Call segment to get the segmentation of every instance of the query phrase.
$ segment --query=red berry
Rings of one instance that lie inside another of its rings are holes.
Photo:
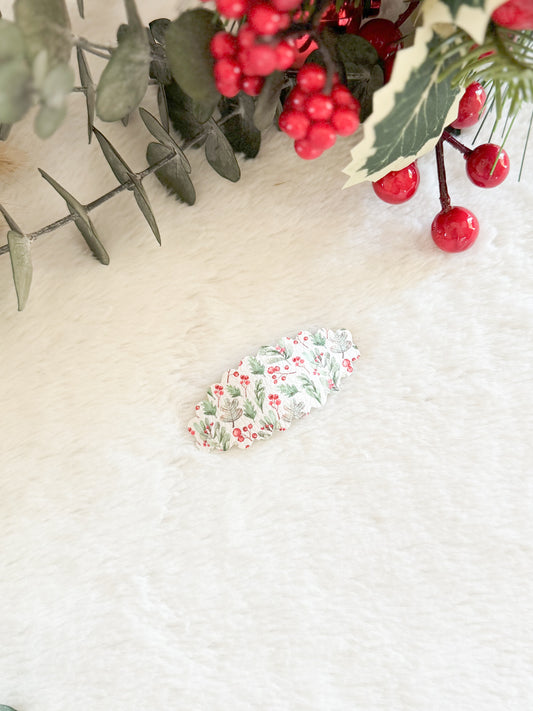
[[[372,183],[374,191],[379,198],[388,203],[393,204],[400,204],[410,199],[415,193],[419,185],[420,179],[419,172],[415,161],[401,170],[390,172],[377,181]]]
[[[238,442],[240,443],[244,441],[244,437],[242,435],[238,437]]]
[[[328,121],[332,115],[334,106],[333,101],[330,96],[319,93],[316,93],[309,96],[305,104],[305,109],[307,114],[312,120],[321,121]]]
[[[216,59],[221,59],[225,57],[232,57],[237,52],[237,38],[229,33],[223,31],[215,34],[210,43],[210,49],[212,56]]]
[[[526,30],[533,29],[533,3],[529,0],[509,0],[498,7],[492,14],[492,20],[499,25],[514,30]]]
[[[314,146],[322,151],[332,147],[336,140],[336,134],[334,129],[329,123],[321,121],[312,123],[307,134],[306,139]]]
[[[259,34],[264,35],[273,35],[278,32],[282,23],[282,17],[279,11],[275,9],[272,5],[264,3],[258,3],[253,5],[248,14],[248,21],[252,29]]]
[[[359,103],[353,96],[347,87],[341,84],[337,84],[339,85],[334,86],[331,93],[331,97],[335,105],[336,106],[340,106],[352,108],[355,110],[359,111],[360,106]]]
[[[376,50],[380,58],[384,60],[395,54],[400,45],[400,41],[402,36],[400,31],[392,21],[380,18],[373,19],[365,23],[359,30],[358,35],[368,41]]]
[[[283,40],[276,46],[275,50],[277,61],[277,69],[280,71],[284,71],[292,65],[295,59],[297,52],[294,46],[287,41]]]
[[[246,76],[242,79],[241,88],[243,92],[250,96],[258,96],[263,88],[264,82],[264,78],[259,76]]]
[[[460,252],[465,250],[472,246],[478,235],[479,231],[479,224],[477,219],[473,213],[464,207],[455,206],[443,210],[434,218],[431,228],[432,237],[436,245],[445,252]]]
[[[239,64],[235,59],[228,57],[224,57],[214,63],[214,74],[215,80],[219,80],[223,82],[228,82],[240,79],[241,72],[241,68]]]
[[[298,72],[296,81],[301,90],[308,93],[314,93],[320,91],[325,87],[327,76],[326,70],[321,66],[314,64],[306,64]]]
[[[352,135],[357,129],[360,123],[358,113],[351,108],[340,106],[334,110],[331,120],[333,126],[338,135],[345,136]]]
[[[475,125],[478,121],[486,100],[486,94],[481,84],[474,82],[467,87],[459,103],[458,116],[456,120],[450,126],[460,129],[466,128]]]
[[[216,0],[217,11],[222,15],[229,18],[240,19],[245,14],[247,7],[247,0]]]
[[[305,138],[309,129],[310,122],[307,116],[301,111],[294,111],[292,108],[287,111],[282,111],[278,121],[280,129],[289,136],[297,140],[300,138]]]
[[[467,175],[474,184],[480,187],[489,188],[495,187],[503,182],[509,173],[510,165],[508,154],[499,145],[488,143],[476,147],[466,158],[466,167]]]
[[[302,0],[271,0],[271,4],[280,12],[289,12],[294,10],[300,7]]]
[[[307,138],[303,138],[295,141],[294,146],[296,153],[302,158],[308,160],[315,159],[319,157],[324,151],[311,144],[311,143]]]
[[[236,428],[234,429],[233,430],[233,436],[237,437],[241,436],[241,430],[240,428]]]
[[[239,54],[242,70],[244,74],[252,76],[266,76],[270,74],[276,69],[277,61],[275,50],[271,45],[265,44],[256,44],[248,48],[242,50]]]
[[[238,44],[242,48],[248,48],[252,46],[255,42],[256,34],[252,28],[249,25],[245,24],[240,27],[237,37]]]
[[[290,93],[284,105],[284,109],[287,110],[293,109],[303,111],[307,98],[307,94],[296,86]]]
[[[253,433],[252,436],[253,439],[256,439],[258,437],[257,433]]]

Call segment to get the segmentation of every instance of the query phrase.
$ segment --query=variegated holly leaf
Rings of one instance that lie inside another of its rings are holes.
[[[422,6],[423,18],[423,24],[428,27],[439,25],[454,25],[462,29],[470,35],[476,43],[481,44],[485,36],[486,29],[492,12],[506,0],[425,0]]]
[[[421,27],[416,32],[413,46],[398,52],[390,81],[373,95],[374,108],[371,116],[366,121],[362,129],[363,139],[351,150],[352,161],[343,171],[350,177],[344,188],[366,180],[375,181],[390,171],[403,168],[435,146],[445,126],[456,118],[461,88],[452,86],[451,77],[439,81],[440,75],[446,68],[446,64],[441,64],[431,52],[439,48],[441,42],[431,28]]]

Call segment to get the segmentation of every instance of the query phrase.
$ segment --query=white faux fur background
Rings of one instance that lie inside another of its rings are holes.
[[[41,238],[33,245],[34,282],[26,310],[18,314],[8,256],[0,258],[1,427],[0,464],[0,702],[24,711],[171,709],[178,711],[528,711],[533,708],[532,410],[531,335],[533,296],[531,284],[533,149],[529,152],[524,180],[516,182],[526,127],[527,111],[508,141],[513,173],[503,186],[485,193],[468,183],[459,153],[446,151],[451,199],[474,210],[481,222],[481,236],[469,252],[450,256],[434,248],[428,229],[439,208],[434,155],[420,159],[421,187],[412,202],[394,208],[378,201],[368,183],[342,192],[351,140],[347,139],[313,164],[298,159],[287,137],[271,130],[256,161],[240,161],[243,179],[235,185],[217,176],[195,151],[189,152],[198,202],[191,208],[175,202],[152,177],[145,182],[164,240],[159,248],[129,192],[95,210],[92,217],[112,260],[107,268],[95,261],[72,225]],[[301,328],[350,328],[362,353],[354,374],[321,410],[253,449],[211,456],[195,449],[186,425],[205,389],[240,358]],[[83,97],[72,95],[67,123],[46,143],[34,138],[30,120],[14,128],[4,151],[19,167],[2,181],[0,200],[24,230],[32,231],[66,214],[64,203],[36,172],[41,167],[85,203],[116,185],[96,141],[87,146]],[[75,32],[108,43],[125,15],[120,1],[90,0],[82,22],[71,4]],[[136,171],[145,167],[144,151],[150,137],[136,116],[128,128],[97,123]],[[145,20],[178,13],[173,1],[139,2]]]

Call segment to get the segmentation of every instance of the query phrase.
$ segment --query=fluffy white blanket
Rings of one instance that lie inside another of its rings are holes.
[[[193,151],[190,155],[198,198],[194,208],[177,204],[153,178],[145,182],[163,237],[159,248],[128,192],[94,211],[94,221],[112,258],[109,268],[96,263],[72,225],[35,242],[33,289],[25,312],[17,313],[8,257],[0,258],[1,427],[0,608],[0,701],[23,711],[166,709],[208,711],[527,711],[533,707],[531,415],[532,231],[532,151],[522,183],[516,181],[526,125],[523,119],[511,135],[512,176],[498,189],[483,192],[467,182],[460,154],[447,151],[451,199],[474,210],[483,225],[475,247],[457,256],[435,249],[428,228],[439,207],[433,155],[421,159],[422,186],[412,202],[394,208],[376,200],[369,184],[342,191],[351,140],[344,140],[314,164],[298,159],[287,137],[271,130],[256,161],[241,161],[242,180],[235,185],[218,177]],[[205,389],[240,358],[301,328],[350,328],[362,353],[356,372],[322,409],[252,449],[211,456],[194,448],[186,425]],[[39,165],[85,203],[116,185],[97,144],[87,145],[83,97],[72,96],[67,123],[46,143],[33,137],[30,121],[15,127],[5,150],[18,168],[2,180],[1,201],[25,231],[34,230],[66,214],[64,203],[35,171]],[[86,21],[75,20],[76,32],[106,42],[124,16],[121,2],[86,1]],[[98,124],[135,170],[143,169],[148,135],[137,116],[128,128]],[[145,19],[177,12],[173,2],[140,3]]]

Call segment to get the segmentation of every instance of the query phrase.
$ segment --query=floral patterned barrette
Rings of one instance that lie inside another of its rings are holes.
[[[207,392],[205,399],[196,405],[196,416],[189,422],[189,432],[195,439],[198,446],[204,449],[226,451],[235,446],[242,449],[250,447],[257,440],[270,438],[275,431],[284,431],[296,420],[308,415],[312,408],[324,406],[330,392],[339,390],[341,379],[352,373],[360,354],[348,329],[332,330],[322,328],[315,332],[301,331],[294,337],[287,336],[276,345],[261,347],[256,355],[244,358],[236,368],[224,372],[219,383],[214,384]]]

